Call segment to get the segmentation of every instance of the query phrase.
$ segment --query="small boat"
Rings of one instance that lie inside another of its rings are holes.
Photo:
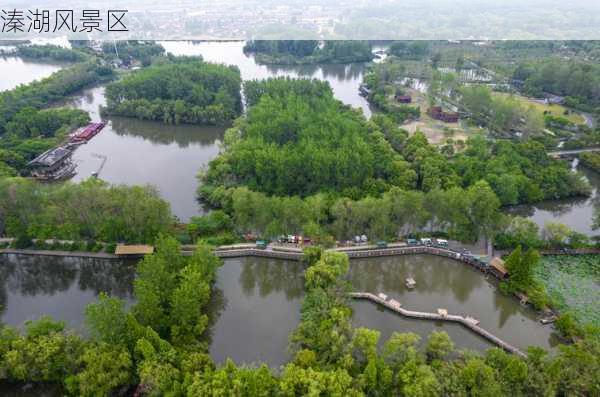
[[[544,325],[554,323],[557,319],[557,317],[555,316],[549,316],[551,317],[542,318],[540,319],[540,323]]]
[[[410,277],[406,279],[405,282],[407,288],[412,289],[416,286],[416,281],[411,277]]]

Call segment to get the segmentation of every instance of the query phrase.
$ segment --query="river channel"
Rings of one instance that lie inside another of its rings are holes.
[[[355,291],[383,292],[400,301],[406,309],[429,311],[445,308],[452,314],[468,314],[479,319],[482,327],[523,350],[531,344],[549,349],[557,343],[551,326],[541,326],[533,311],[520,305],[517,300],[500,294],[492,281],[463,263],[430,255],[407,256],[351,260],[348,278]],[[226,260],[219,270],[209,309],[210,319],[209,343],[211,356],[220,364],[229,357],[238,363],[266,363],[276,368],[289,360],[289,336],[300,320],[300,309],[303,296],[303,266],[298,262],[249,257]],[[67,326],[85,335],[84,311],[87,304],[96,301],[98,294],[103,291],[124,299],[128,306],[133,303],[132,290],[135,268],[134,262],[75,258],[38,257],[15,255],[0,255],[0,322],[21,327],[25,321],[48,315],[66,322]],[[459,325],[406,319],[366,302],[357,301],[351,303],[354,310],[353,325],[381,330],[383,342],[394,332],[415,332],[425,339],[432,330],[443,330],[449,333],[458,348],[482,351],[492,345]],[[408,291],[403,281],[410,276],[417,281],[416,289]]]

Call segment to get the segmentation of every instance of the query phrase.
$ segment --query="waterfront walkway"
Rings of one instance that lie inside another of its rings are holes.
[[[470,330],[478,334],[489,341],[508,352],[524,357],[526,357],[525,353],[482,328],[478,325],[478,321],[471,317],[465,317],[457,315],[447,314],[442,308],[436,313],[413,311],[402,308],[400,303],[392,299],[388,300],[386,295],[382,294],[377,295],[366,292],[355,292],[348,295],[354,299],[361,299],[368,300],[374,303],[382,306],[394,312],[409,318],[453,322],[458,323]]]

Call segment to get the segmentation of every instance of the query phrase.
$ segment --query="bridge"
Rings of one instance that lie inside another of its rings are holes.
[[[567,158],[574,157],[578,154],[588,152],[600,152],[600,148],[584,148],[582,149],[567,150],[557,151],[553,151],[546,153],[550,156],[556,158]]]
[[[479,326],[479,321],[472,317],[448,314],[445,309],[438,309],[438,313],[423,312],[417,311],[413,311],[402,308],[400,303],[393,299],[388,300],[386,295],[381,293],[377,295],[366,292],[349,293],[350,298],[367,300],[384,307],[396,313],[406,317],[420,319],[439,321],[453,322],[458,323],[508,352],[518,355],[522,357],[526,357],[525,353]]]

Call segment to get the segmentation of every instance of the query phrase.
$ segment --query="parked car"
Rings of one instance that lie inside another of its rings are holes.
[[[442,247],[448,247],[448,241],[444,239],[436,239],[435,241],[435,245]]]

